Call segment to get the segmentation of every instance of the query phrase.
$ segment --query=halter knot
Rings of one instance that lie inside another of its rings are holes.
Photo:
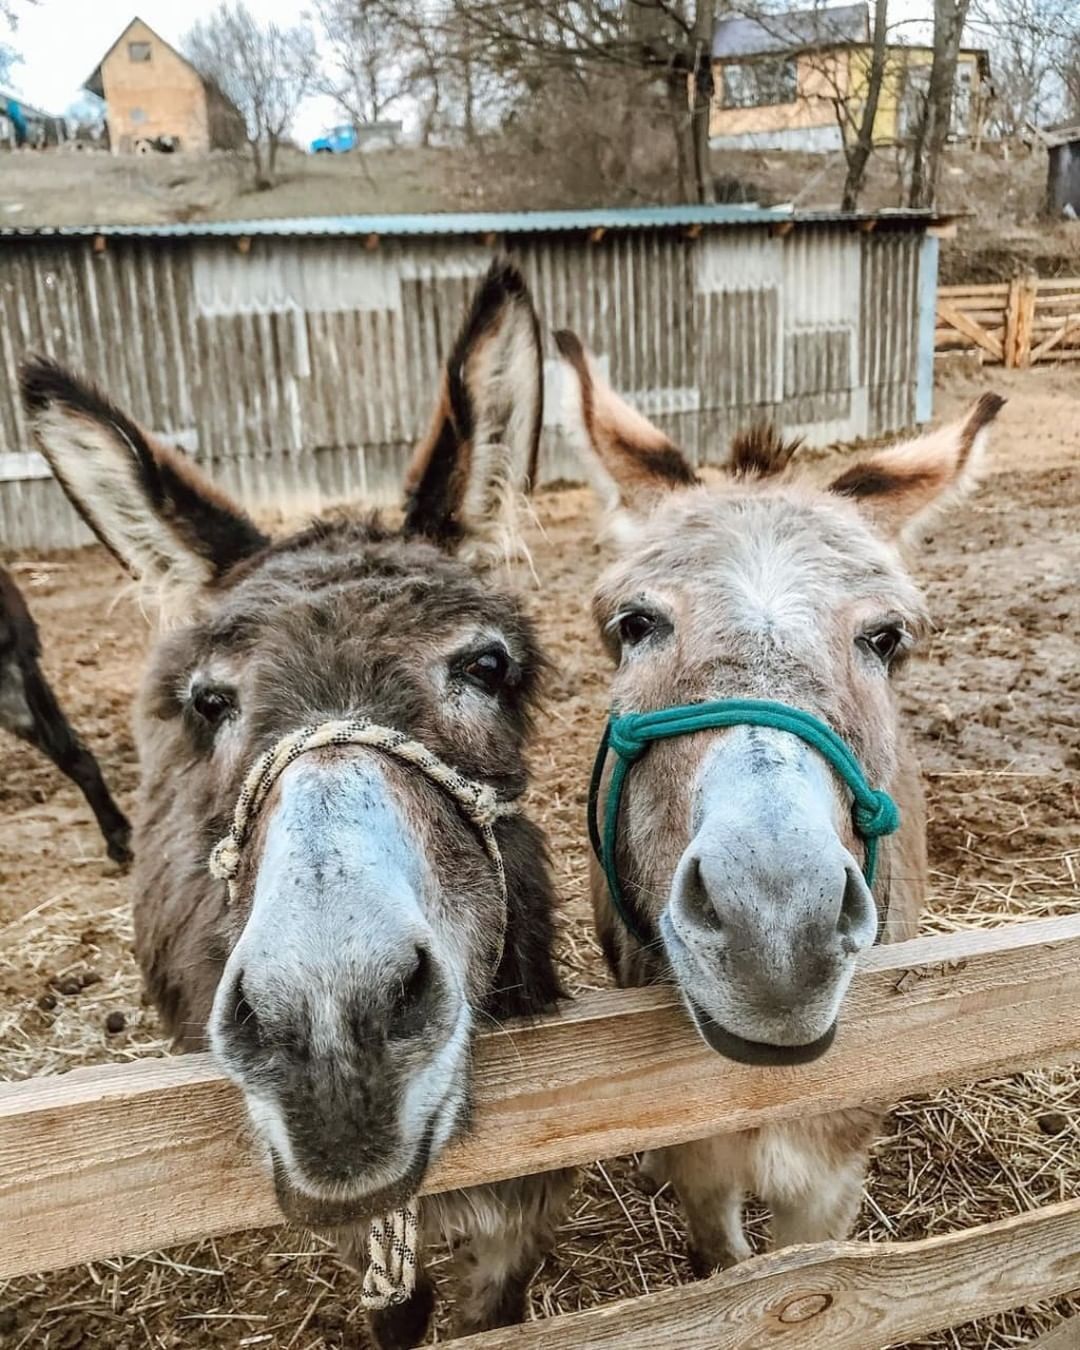
[[[623,760],[629,763],[635,761],[643,754],[649,743],[649,738],[638,733],[636,729],[638,724],[634,719],[626,717],[619,718],[613,717],[610,722],[607,743],[610,749]]]
[[[854,820],[859,833],[865,840],[874,839],[891,834],[899,828],[900,820],[899,811],[891,796],[883,790],[871,790],[868,799],[857,803],[853,809]]]
[[[238,843],[231,832],[228,836],[223,837],[211,851],[208,864],[210,873],[216,879],[229,882],[234,880],[239,873],[241,853]]]

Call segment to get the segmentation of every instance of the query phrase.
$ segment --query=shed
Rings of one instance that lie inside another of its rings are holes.
[[[0,297],[0,543],[9,547],[58,547],[89,539],[29,438],[17,395],[17,367],[24,352],[43,351],[98,379],[114,398],[163,438],[184,448],[252,508],[287,505],[293,510],[337,500],[396,501],[409,449],[426,425],[441,367],[472,289],[496,250],[511,254],[528,277],[546,334],[563,325],[579,331],[621,392],[672,435],[696,462],[723,461],[732,431],[764,417],[818,445],[892,433],[928,420],[931,410],[937,248],[943,217],[911,211],[849,214],[743,207],[688,207],[532,213],[347,217],[108,228],[0,229],[6,283]],[[581,477],[560,429],[559,364],[550,360],[542,477]]]
[[[31,148],[41,148],[62,143],[67,137],[65,119],[50,114],[29,104],[19,96],[7,91],[0,90],[0,147],[14,149],[26,147]]]
[[[1066,216],[1080,219],[1080,124],[1044,133],[1043,138],[1048,150],[1048,170],[1046,208],[1049,215],[1055,217]]]

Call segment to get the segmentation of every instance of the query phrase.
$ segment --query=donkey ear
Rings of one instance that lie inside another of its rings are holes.
[[[828,485],[831,492],[854,499],[862,512],[889,537],[911,539],[944,507],[971,488],[977,480],[989,433],[988,428],[1006,401],[1000,395],[985,393],[964,417],[935,431],[873,455],[850,466]]]
[[[517,494],[530,491],[535,476],[543,413],[543,371],[538,322],[523,276],[509,261],[495,260],[477,291],[444,371],[439,396],[428,433],[416,448],[406,478],[406,534],[422,534],[450,549],[470,540],[478,553],[511,555],[517,550]]]
[[[220,493],[180,454],[159,444],[90,385],[48,360],[34,357],[21,370],[21,395],[36,441],[63,489],[87,524],[127,570],[161,596],[162,603],[183,605],[199,589],[268,542],[247,516]]]
[[[611,390],[577,336],[567,329],[555,332],[555,341],[569,374],[563,418],[592,484],[608,508],[623,508],[635,514],[646,514],[665,493],[700,482],[689,463],[668,437]]]

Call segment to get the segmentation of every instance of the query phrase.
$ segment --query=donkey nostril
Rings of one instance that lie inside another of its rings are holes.
[[[390,1035],[401,1038],[417,1035],[423,1028],[434,983],[434,967],[430,956],[425,948],[416,946],[412,968],[400,975],[400,983],[394,988]]]
[[[867,945],[866,938],[867,931],[876,917],[874,901],[861,877],[849,869],[846,874],[845,887],[836,928],[841,937],[846,951],[855,952]]]
[[[712,930],[719,930],[722,926],[719,914],[702,872],[701,863],[697,857],[688,861],[684,868],[680,879],[679,896],[685,916],[700,927]]]
[[[242,973],[235,981],[230,1021],[232,1031],[238,1036],[257,1043],[260,1038],[260,1027],[257,1015],[244,990]]]

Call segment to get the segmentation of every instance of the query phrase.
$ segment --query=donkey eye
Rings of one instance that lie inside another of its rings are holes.
[[[655,631],[657,627],[657,622],[653,615],[640,611],[633,611],[622,614],[618,621],[618,629],[620,638],[625,645],[631,646],[641,642]]]
[[[194,687],[191,696],[191,706],[198,717],[211,727],[216,727],[235,713],[237,709],[236,695],[233,690],[220,686],[204,685]]]
[[[905,644],[905,636],[902,629],[894,625],[887,625],[862,635],[859,642],[871,652],[886,666],[890,663]]]
[[[502,688],[516,684],[520,676],[520,669],[502,646],[494,645],[481,651],[472,653],[461,661],[459,668],[461,675],[472,684],[490,694],[497,694]]]

